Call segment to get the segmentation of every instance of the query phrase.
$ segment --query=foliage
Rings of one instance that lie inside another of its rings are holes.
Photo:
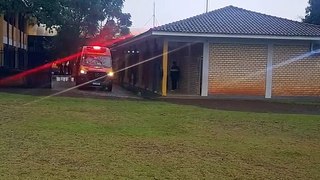
[[[65,46],[72,46],[67,49],[71,49],[69,53],[78,49],[81,44],[77,44],[80,40],[80,38],[92,38],[99,34],[99,23],[104,22],[108,22],[106,26],[110,24],[111,21],[115,22],[114,26],[116,33],[129,33],[128,28],[132,24],[130,20],[131,16],[128,14],[122,13],[122,9],[124,0],[49,0],[0,0],[0,12],[8,14],[17,13],[24,14],[30,18],[35,18],[38,24],[42,23],[46,24],[47,28],[53,28],[57,29],[60,37],[55,38],[64,41],[62,42],[55,41],[59,44],[54,45],[57,50],[62,43]],[[113,37],[116,34],[112,34]]]
[[[309,5],[306,9],[306,15],[304,20],[303,21],[307,23],[315,24],[320,25],[320,0],[309,0]]]
[[[0,0],[0,13],[4,13],[11,14],[17,12],[22,13],[26,13],[28,12],[28,8],[26,8],[26,5],[24,1],[22,0]]]
[[[115,38],[123,36],[130,34],[130,31],[128,27],[132,25],[132,22],[130,21],[131,15],[129,14],[124,13],[117,19],[116,20],[112,19],[107,20],[104,26],[100,29],[99,33],[96,37],[91,40],[92,44],[96,44],[98,45],[105,44],[105,42],[107,42]]]

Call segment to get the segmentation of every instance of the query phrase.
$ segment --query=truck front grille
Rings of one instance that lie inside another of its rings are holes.
[[[90,80],[93,80],[101,77],[106,76],[106,73],[102,72],[88,72],[88,76]]]

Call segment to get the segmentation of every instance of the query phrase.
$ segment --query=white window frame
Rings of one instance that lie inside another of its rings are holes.
[[[311,43],[311,52],[320,51],[320,42],[316,42],[318,43]],[[314,48],[316,44],[319,48],[318,49],[314,49]]]

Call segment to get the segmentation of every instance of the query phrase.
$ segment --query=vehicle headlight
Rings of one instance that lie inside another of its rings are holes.
[[[81,71],[80,69],[80,73],[83,74],[87,74],[87,71],[86,71],[82,69]]]
[[[114,76],[114,72],[110,72],[106,75],[109,77],[113,77]]]

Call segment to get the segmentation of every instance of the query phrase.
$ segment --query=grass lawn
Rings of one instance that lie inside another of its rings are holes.
[[[320,179],[320,116],[306,115],[267,114],[221,111],[149,101],[101,100],[55,97],[29,105],[22,105],[39,97],[35,97],[0,93],[0,179],[129,179]]]

